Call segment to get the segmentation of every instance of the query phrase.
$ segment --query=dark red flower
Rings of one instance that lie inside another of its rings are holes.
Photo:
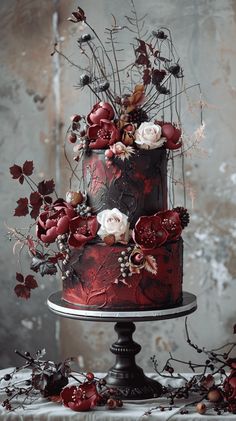
[[[67,386],[63,389],[61,393],[62,403],[67,407],[75,411],[87,411],[91,409],[98,404],[101,398],[97,391],[96,384],[93,382],[86,382],[78,386],[75,385]]]
[[[88,132],[87,134],[90,141],[89,146],[90,149],[102,149],[106,148],[111,145],[120,140],[120,133],[119,129],[115,126],[115,124],[108,120],[104,119],[102,119],[101,121],[100,119],[100,124],[95,124],[89,127]]]
[[[143,249],[147,250],[149,249],[153,249],[165,243],[168,238],[168,234],[167,230],[163,227],[162,222],[160,217],[156,215],[151,216],[146,216],[140,217],[136,223],[135,227],[133,231],[133,236],[135,243],[139,245]]]
[[[88,123],[91,125],[97,124],[99,125],[101,120],[106,119],[104,120],[109,120],[111,121],[114,117],[114,111],[112,107],[109,103],[105,102],[99,102],[101,103],[96,103],[93,107],[91,112],[88,114],[87,119]]]
[[[58,235],[61,235],[69,231],[69,221],[76,216],[75,210],[62,199],[58,199],[56,202],[45,211],[40,214],[38,219],[36,233],[40,240],[46,243],[50,243],[54,242]]]
[[[175,127],[173,124],[169,123],[164,123],[162,126],[162,136],[166,138],[167,140],[164,145],[167,149],[175,150],[182,146],[182,140],[180,139],[181,135],[181,131],[180,129]]]
[[[180,216],[178,212],[173,210],[169,210],[165,211],[162,211],[157,213],[156,215],[160,217],[161,221],[161,224],[168,233],[168,240],[176,240],[180,238],[182,232],[182,228]]]
[[[92,216],[86,217],[78,216],[70,220],[69,227],[70,233],[68,241],[69,245],[73,247],[78,248],[94,238],[96,235],[98,228],[98,224],[96,216]]]

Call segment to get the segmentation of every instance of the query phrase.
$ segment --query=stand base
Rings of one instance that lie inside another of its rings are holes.
[[[156,381],[147,377],[139,366],[135,362],[135,355],[140,352],[141,346],[132,340],[132,335],[135,330],[135,325],[131,322],[119,322],[115,324],[115,329],[118,335],[118,340],[110,348],[111,352],[116,355],[116,364],[109,370],[105,379],[107,383],[107,386],[115,389],[114,393],[117,398],[131,400],[146,399],[158,397],[162,394],[162,386]]]

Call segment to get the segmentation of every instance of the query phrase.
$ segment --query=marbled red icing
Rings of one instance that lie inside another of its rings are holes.
[[[118,260],[122,251],[128,248],[122,245],[107,246],[103,243],[87,244],[82,249],[73,251],[70,263],[73,267],[77,276],[74,281],[68,279],[64,281],[63,294],[63,299],[71,303],[97,309],[100,308],[105,309],[127,310],[158,309],[170,307],[181,303],[182,295],[183,259],[183,243],[181,238],[180,240],[166,244],[151,251],[151,255],[155,257],[158,267],[157,274],[153,274],[143,269],[139,273],[126,278],[127,285],[121,281],[117,283],[114,281],[120,276],[120,267]]]
[[[150,151],[146,150],[135,150],[135,154],[131,155],[130,158],[123,161],[119,158],[114,158],[111,165],[107,165],[103,149],[92,151],[84,156],[83,165],[83,175],[84,189],[88,194],[89,204],[92,208],[92,213],[96,214],[105,209],[111,209],[115,207],[128,216],[132,228],[140,216],[147,215],[151,215],[161,210],[167,209],[167,165],[166,150],[162,148]]]

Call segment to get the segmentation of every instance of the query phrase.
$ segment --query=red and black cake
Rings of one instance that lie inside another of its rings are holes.
[[[173,47],[170,33],[162,30],[152,32],[147,40],[136,38],[136,47],[132,46],[135,56],[133,63],[119,67],[118,53],[111,39],[113,58],[93,29],[93,37],[89,34],[83,34],[78,41],[84,60],[92,55],[80,76],[80,89],[88,88],[94,99],[90,111],[86,116],[79,114],[73,115],[68,140],[73,146],[75,167],[71,166],[75,182],[66,195],[66,200],[60,199],[48,204],[40,214],[37,223],[37,237],[48,245],[56,241],[59,251],[55,258],[61,263],[63,286],[62,299],[68,302],[89,309],[128,310],[160,309],[178,305],[182,302],[183,252],[182,230],[190,222],[186,207],[169,206],[168,184],[174,185],[173,166],[175,155],[183,156],[183,145],[179,97],[181,93],[183,73]],[[87,22],[85,14],[73,14],[72,22]],[[114,27],[109,31],[110,36],[118,34],[122,27]],[[167,173],[168,162],[171,162],[172,174]]]

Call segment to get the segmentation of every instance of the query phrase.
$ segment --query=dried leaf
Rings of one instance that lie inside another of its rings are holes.
[[[37,281],[36,280],[33,275],[27,275],[25,279],[25,286],[30,289],[34,289],[38,287]]]
[[[15,179],[17,179],[21,177],[22,173],[22,168],[19,166],[15,164],[13,166],[9,168],[11,175],[12,173],[12,178]]]
[[[156,275],[158,270],[157,262],[156,261],[155,257],[151,255],[147,255],[145,258],[145,263],[144,268],[149,272]]]
[[[28,198],[20,198],[17,202],[18,205],[15,209],[14,216],[25,216],[29,213],[28,204]]]
[[[27,161],[27,159],[23,165],[23,174],[27,176],[28,176],[32,175],[34,167],[33,166],[33,161]]]
[[[151,78],[150,69],[145,69],[143,73],[143,77],[142,78],[144,85],[146,85],[150,84],[151,80]]]
[[[30,297],[30,289],[24,285],[20,284],[17,284],[14,289],[15,292],[17,296],[25,299],[29,299]]]
[[[53,193],[55,188],[55,184],[53,179],[49,180],[44,180],[38,184],[38,192],[43,196],[45,196]]]
[[[24,276],[20,273],[17,272],[16,275],[16,280],[21,283],[25,282],[24,281]]]

